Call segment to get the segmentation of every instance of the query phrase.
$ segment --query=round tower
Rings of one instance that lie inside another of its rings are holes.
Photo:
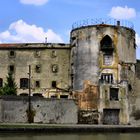
[[[127,73],[126,73],[129,68],[135,73],[136,54],[135,37],[135,31],[134,31],[131,23],[126,22],[122,21],[108,20],[109,21],[101,20],[86,20],[78,22],[77,22],[73,24],[73,28],[71,32],[70,42],[72,49],[72,53],[71,55],[72,59],[71,63],[72,67],[72,81],[73,89],[75,90],[79,90],[83,89],[83,85],[84,81],[89,81],[94,84],[98,84],[97,85],[101,82],[114,83],[118,83],[126,78],[127,78]]]

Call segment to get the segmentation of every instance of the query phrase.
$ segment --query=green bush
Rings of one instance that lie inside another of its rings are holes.
[[[12,73],[8,73],[8,75],[6,79],[6,83],[4,83],[4,85],[0,90],[0,94],[3,95],[17,95],[17,86],[14,80],[13,75]]]

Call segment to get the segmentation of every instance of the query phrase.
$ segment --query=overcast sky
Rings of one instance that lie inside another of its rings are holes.
[[[111,18],[119,19],[124,20],[128,20],[134,24],[134,29],[136,32],[137,56],[140,60],[140,0],[0,0],[0,43],[23,42],[44,42],[46,36],[48,41],[53,43],[60,42],[69,43],[69,34],[72,28],[72,24],[77,21],[89,18],[89,19],[104,18],[104,19]]]

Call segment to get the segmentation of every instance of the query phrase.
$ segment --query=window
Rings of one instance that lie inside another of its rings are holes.
[[[103,64],[108,66],[111,65],[112,65],[113,59],[113,53],[114,49],[113,44],[111,37],[110,38],[107,34],[101,41],[100,44],[101,48],[100,49],[103,53],[104,54],[103,57]]]
[[[11,51],[10,50],[9,55],[10,58],[15,57],[15,51]]]
[[[41,57],[40,56],[40,51],[36,50],[34,53],[34,56],[37,58]]]
[[[68,99],[68,95],[60,95],[60,98]]]
[[[51,55],[53,59],[54,58],[56,57],[56,52],[57,51],[53,50]]]
[[[40,73],[41,71],[41,65],[36,65],[35,68],[36,73]]]
[[[56,81],[52,81],[52,88],[56,88]]]
[[[53,73],[57,73],[58,71],[58,66],[59,65],[56,64],[52,65],[52,71]]]
[[[0,87],[3,87],[3,80],[4,79],[0,78]]]
[[[14,73],[15,69],[14,65],[10,65],[9,67],[9,71],[10,73]]]
[[[35,87],[38,88],[40,87],[40,81],[35,81]]]
[[[109,73],[105,74],[102,74],[101,77],[101,82],[104,83],[104,82],[107,83],[112,84],[113,82],[113,74],[107,74]]]
[[[29,82],[28,78],[21,78],[20,81],[20,88],[29,88]]]
[[[108,54],[104,54],[104,65],[109,65],[107,66],[112,65],[113,57],[113,56]]]
[[[56,99],[57,97],[57,95],[53,95],[50,97]]]
[[[102,51],[106,51],[112,49],[113,49],[113,43],[111,38],[107,35],[101,40],[100,45],[101,45],[101,49]]]
[[[110,100],[117,100],[115,101],[119,100],[118,97],[119,89],[117,88],[110,88]]]

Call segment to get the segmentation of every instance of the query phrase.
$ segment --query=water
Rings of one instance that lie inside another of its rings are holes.
[[[15,134],[1,133],[0,136],[0,140],[140,140],[140,133],[123,133],[125,134],[121,133],[99,133],[95,134],[97,133],[90,134],[92,133],[88,134]]]

